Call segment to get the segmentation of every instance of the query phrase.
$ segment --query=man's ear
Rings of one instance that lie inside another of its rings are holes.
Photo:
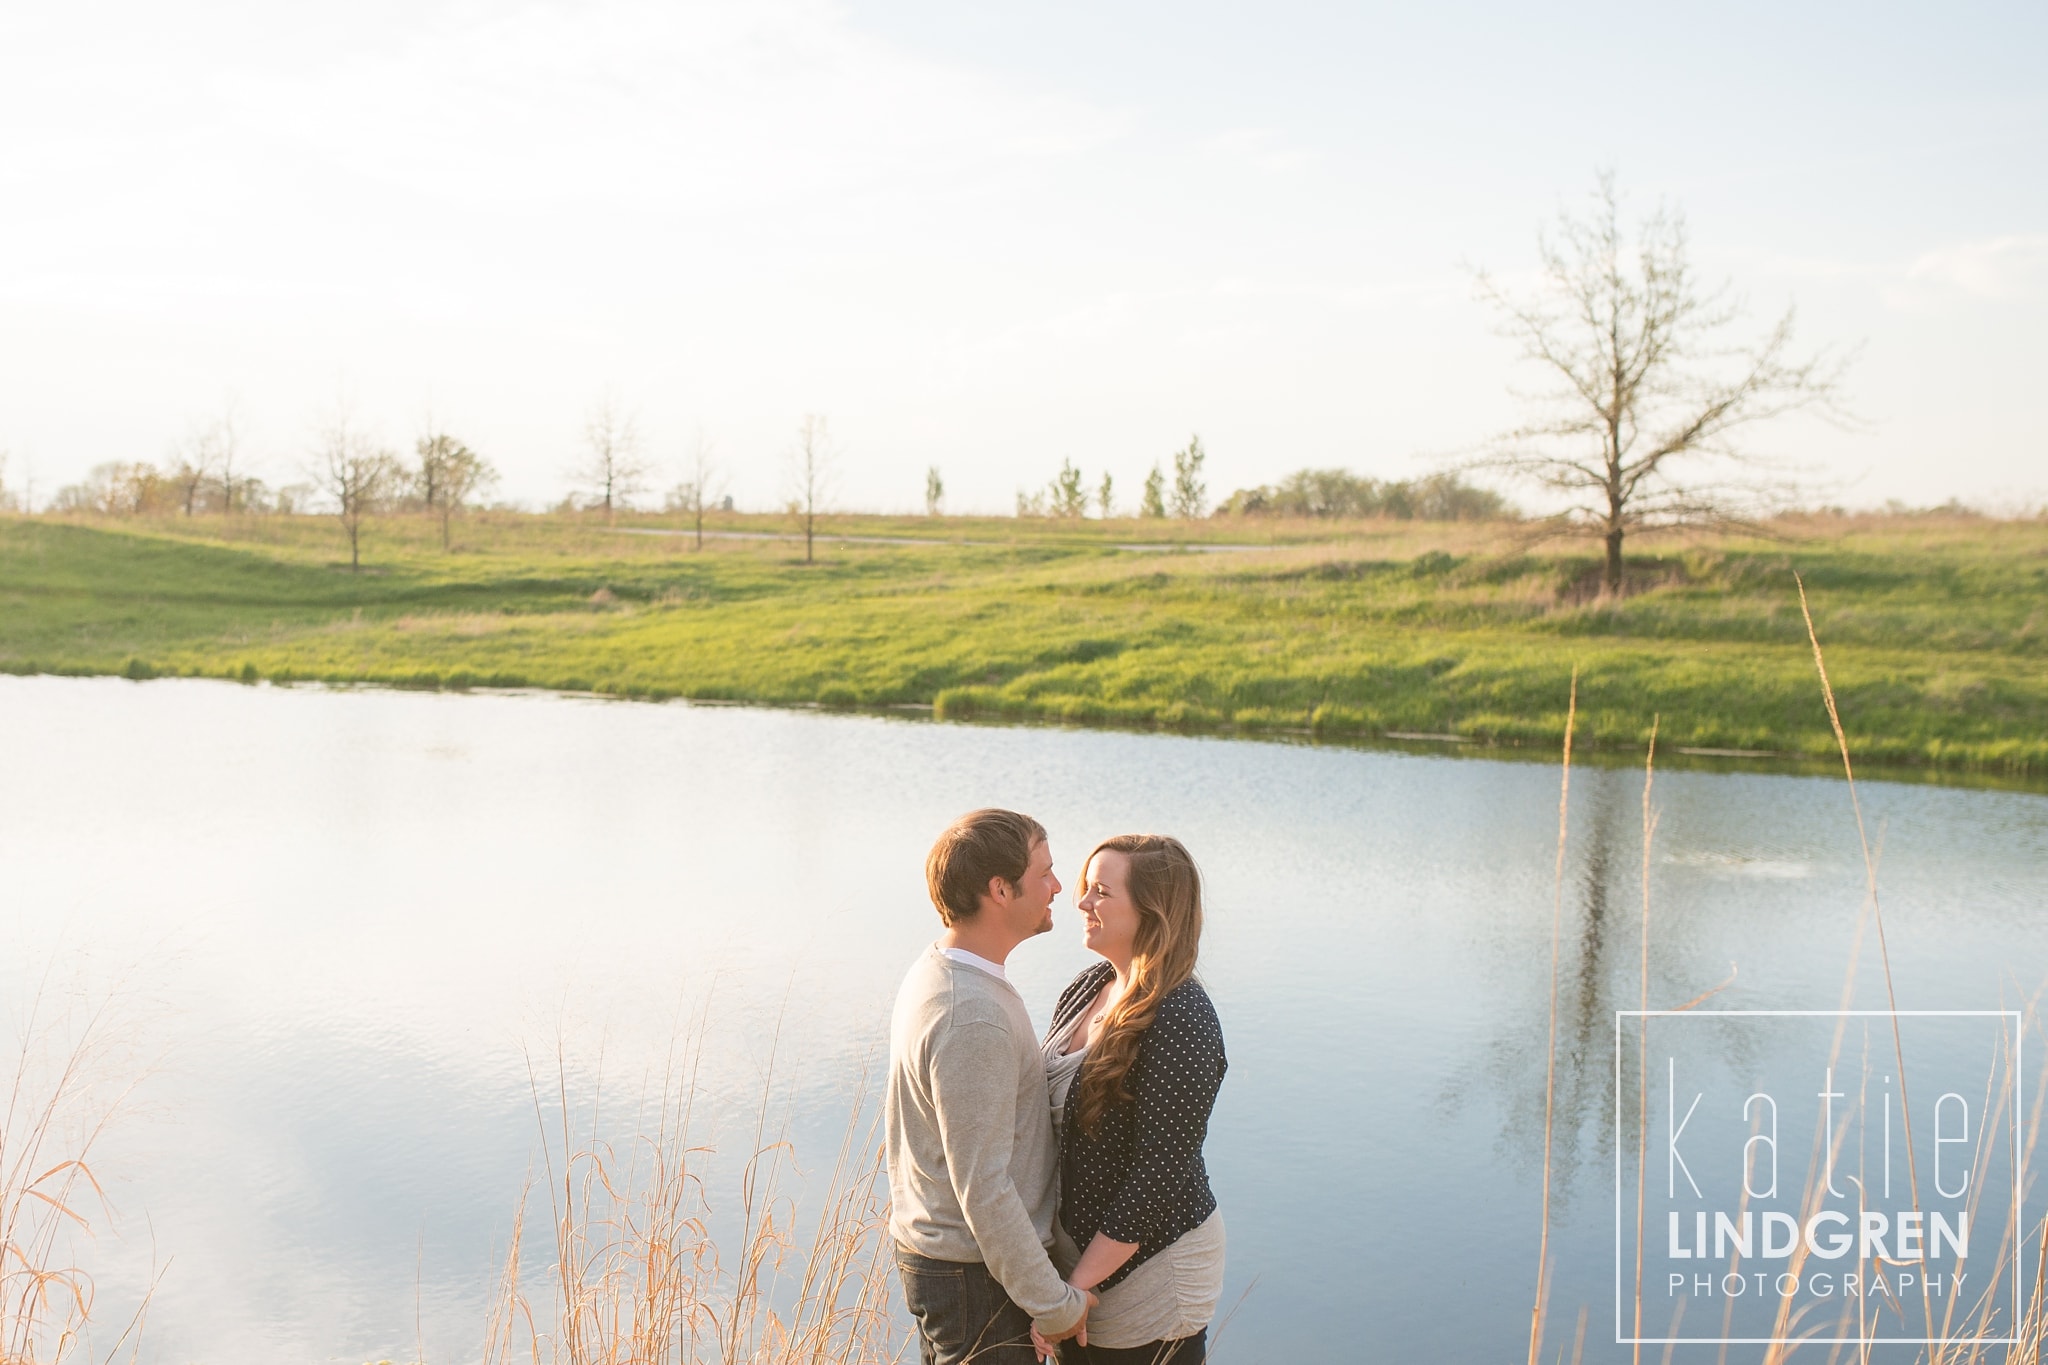
[[[998,874],[991,878],[986,889],[985,894],[999,905],[1003,904],[1016,895],[1016,889],[1014,885]]]

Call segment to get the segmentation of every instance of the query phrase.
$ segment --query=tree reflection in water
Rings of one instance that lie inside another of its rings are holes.
[[[1637,1009],[1641,995],[1642,799],[1645,776],[1640,770],[1580,768],[1573,773],[1564,912],[1558,948],[1558,1021],[1552,1199],[1557,1213],[1567,1211],[1587,1171],[1596,1197],[1608,1192],[1617,1130],[1614,1011]],[[1545,1109],[1548,906],[1503,907],[1521,920],[1488,937],[1486,973],[1514,1003],[1491,1014],[1498,1024],[1467,1066],[1455,1072],[1440,1094],[1438,1109],[1447,1118],[1475,1101],[1497,1104],[1501,1122],[1494,1150],[1502,1161],[1532,1182],[1540,1180]],[[1677,1007],[1713,988],[1727,973],[1727,963],[1701,963],[1697,939],[1678,917],[1659,915],[1654,878],[1651,889],[1648,999],[1650,1009]],[[1636,1048],[1624,1037],[1621,1092],[1632,1097],[1637,1085]],[[1633,1152],[1637,1128],[1636,1104],[1623,1103],[1618,1126],[1624,1149]]]

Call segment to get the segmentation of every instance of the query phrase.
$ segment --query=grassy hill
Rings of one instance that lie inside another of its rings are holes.
[[[1581,742],[1634,751],[1660,715],[1664,746],[1823,755],[1833,752],[1792,578],[1803,574],[1853,745],[1862,759],[2018,774],[2048,773],[2048,523],[1967,518],[1833,518],[1783,523],[1779,540],[1698,537],[1649,543],[1622,601],[1599,600],[1590,546],[1525,544],[1511,525],[1216,520],[1199,524],[837,518],[808,566],[782,518],[722,516],[701,553],[664,518],[599,520],[486,513],[461,522],[453,554],[424,519],[384,518],[366,532],[364,572],[349,573],[338,527],[322,518],[73,521],[0,517],[0,670],[373,682],[411,687],[528,686],[629,695],[873,707],[931,705],[942,718],[1005,718],[1362,738],[1424,734],[1549,748],[1562,737],[1568,676],[1579,667]]]

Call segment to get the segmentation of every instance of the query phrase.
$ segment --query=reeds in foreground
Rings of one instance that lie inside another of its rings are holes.
[[[1572,744],[1576,723],[1578,673],[1573,669],[1564,739],[1549,976],[1549,1016],[1546,1055],[1542,1204],[1536,1288],[1528,1347],[1528,1365],[1538,1365],[1549,1286],[1549,1235],[1556,1082],[1558,965],[1562,926],[1563,876],[1569,828],[1569,804]]]
[[[1938,1314],[1923,1301],[1919,1329],[1929,1340],[1915,1358],[1937,1365],[2041,1365],[2048,1338],[2048,1219],[2007,1227],[1991,1259],[1988,1282],[1997,1287],[2019,1263],[2029,1242],[2036,1253],[2031,1296],[2002,1335],[1993,1320],[1994,1299],[1987,1290],[1961,1311],[1952,1297]],[[1910,1108],[1905,1106],[1904,1053],[1896,1016],[1896,993],[1879,896],[1876,855],[1864,820],[1849,744],[1803,584],[1794,577],[1826,715],[1838,749],[1867,879],[1844,984],[1842,1007],[1848,1009],[1866,925],[1874,925],[1888,1008],[1893,1011],[1891,1039],[1905,1115],[1909,1179],[1918,1205],[1918,1175],[1913,1166]],[[1824,1335],[1828,1325],[1781,1293],[1763,1365],[1780,1365],[1807,1345],[1815,1355],[1826,1346],[1831,1365],[1852,1345],[1855,1361],[1868,1362],[1873,1345],[1866,1301],[1858,1297],[1856,1321],[1838,1321],[1834,1340]],[[1656,751],[1656,728],[1653,722],[1644,779],[1640,1010],[1648,1010],[1648,946],[1650,930],[1650,852],[1658,821],[1651,797]],[[1644,1018],[1638,1018],[1637,1180],[1635,1285],[1632,1300],[1635,1338],[1643,1337],[1642,1271],[1643,1141],[1647,1128],[1644,1086]],[[2018,1056],[2008,1048],[1987,1084],[1985,1108],[1995,1126],[2002,1111],[2019,1100]],[[2036,1095],[2024,1126],[2022,1164],[2031,1163],[2042,1132],[2043,1090],[2048,1087],[2048,1067],[2036,1079]],[[1542,1338],[1548,1283],[1548,1262],[1540,1259],[1529,1357],[1534,1365]],[[1555,1066],[1554,975],[1549,1083],[1546,1088],[1546,1144],[1543,1243],[1548,1241],[1550,1108]],[[1838,1158],[1848,1130],[1846,1118],[1834,1132],[1816,1131],[1814,1161],[1826,1147]],[[1821,1208],[1821,1195],[1810,1172],[1800,1198],[1802,1218]],[[1583,1354],[1585,1310],[1569,1357],[1576,1364]],[[1560,878],[1567,830],[1561,797],[1558,855]],[[1791,1277],[1796,1284],[1806,1255],[1803,1245],[1792,1255]],[[1985,1151],[1980,1149],[1971,1189],[1981,1193]],[[1839,1059],[1844,1039],[1838,1023],[1829,1057],[1831,1064]],[[1564,792],[1568,796],[1571,754],[1568,728],[1564,762]],[[1716,988],[1677,1008],[1689,1010],[1722,988]],[[1906,1305],[1894,1302],[1888,1307],[1904,1319]],[[1977,1214],[1978,1193],[1971,1194],[1970,1213]],[[1857,1330],[1849,1340],[1839,1340],[1852,1325]],[[2039,996],[2026,1001],[2031,1015]],[[1725,1340],[1717,1359],[1727,1360]],[[1631,1358],[1642,1359],[1639,1341]]]
[[[80,1011],[59,1006],[46,973],[26,1002],[10,1069],[0,1071],[6,1094],[0,1104],[0,1365],[57,1365],[78,1353],[94,1309],[94,1282],[88,1270],[71,1258],[75,1237],[91,1235],[94,1220],[111,1216],[105,1193],[91,1166],[92,1154],[132,1089],[133,1079],[109,1087],[113,994]],[[149,1294],[104,1356],[109,1361],[126,1345],[133,1353]]]
[[[522,1197],[487,1329],[485,1365],[813,1365],[856,1365],[895,1360],[885,1172],[877,1133],[856,1104],[822,1188],[806,1213],[817,1220],[808,1233],[781,1181],[796,1169],[785,1125],[771,1135],[772,1089],[764,1082],[750,1154],[739,1169],[727,1210],[738,1215],[737,1244],[722,1247],[710,1228],[714,1200],[699,1173],[712,1151],[690,1139],[698,1056],[689,1050],[670,1057],[654,1093],[643,1100],[639,1135],[616,1142],[603,1137],[599,1101],[591,1101],[588,1128],[576,1132],[560,1051],[550,1099],[533,1079],[536,1114],[541,1124],[554,1260],[546,1272],[549,1293],[539,1306],[523,1289],[520,1241],[533,1191]]]

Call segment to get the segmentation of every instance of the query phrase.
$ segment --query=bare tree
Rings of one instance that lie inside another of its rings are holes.
[[[672,501],[674,507],[692,518],[694,530],[694,549],[702,550],[704,518],[707,508],[719,495],[713,485],[722,485],[712,443],[699,428],[694,436],[685,465],[685,480],[678,487]]]
[[[605,513],[608,526],[614,522],[619,507],[629,505],[633,495],[644,490],[649,468],[641,453],[637,423],[631,411],[623,410],[612,396],[606,395],[591,410],[585,425],[586,460],[575,475]]]
[[[829,496],[834,464],[827,420],[820,414],[806,414],[800,425],[796,443],[790,454],[791,500],[804,532],[807,565],[814,561],[814,541],[816,518]]]
[[[362,523],[381,501],[399,473],[396,457],[374,445],[365,435],[354,429],[347,414],[342,412],[320,433],[310,473],[316,486],[331,501],[349,539],[352,572],[360,569],[359,540]]]
[[[1502,333],[1521,343],[1523,357],[1544,367],[1553,383],[1540,393],[1519,395],[1537,409],[1537,419],[1496,439],[1488,452],[1463,464],[1501,471],[1564,494],[1571,504],[1553,521],[1600,536],[1606,547],[1601,591],[1611,596],[1622,587],[1624,539],[1629,534],[1689,525],[1742,525],[1792,492],[1785,480],[1764,477],[1768,463],[1744,452],[1733,439],[1746,426],[1808,408],[1842,425],[1851,421],[1837,403],[1847,359],[1824,352],[1797,359],[1790,354],[1794,314],[1790,308],[1755,344],[1731,344],[1722,334],[1746,315],[1726,285],[1702,292],[1689,265],[1683,214],[1662,205],[1639,224],[1632,244],[1622,229],[1614,173],[1600,172],[1591,210],[1583,220],[1561,212],[1555,236],[1538,235],[1543,282],[1531,295],[1513,295],[1482,271],[1478,294],[1502,314]]]
[[[240,501],[246,502],[249,479],[237,474],[241,451],[234,406],[230,401],[217,418],[193,422],[185,437],[172,446],[171,463],[164,476],[177,493],[177,503],[186,517],[194,516],[205,505],[216,502],[222,514],[233,514]]]
[[[221,509],[223,515],[232,515],[236,510],[238,493],[246,494],[245,484],[250,481],[238,477],[237,468],[240,454],[239,437],[233,402],[229,402],[224,408],[220,417],[210,425],[208,435],[212,457],[211,463],[218,473],[222,496]]]
[[[174,461],[167,476],[176,491],[183,514],[188,518],[194,515],[201,494],[207,483],[215,474],[215,450],[211,427],[195,424],[191,431],[173,447],[172,457]]]
[[[498,482],[498,473],[489,462],[448,433],[430,429],[415,442],[417,465],[410,477],[425,509],[438,518],[444,552],[451,550],[451,520],[479,491]]]

